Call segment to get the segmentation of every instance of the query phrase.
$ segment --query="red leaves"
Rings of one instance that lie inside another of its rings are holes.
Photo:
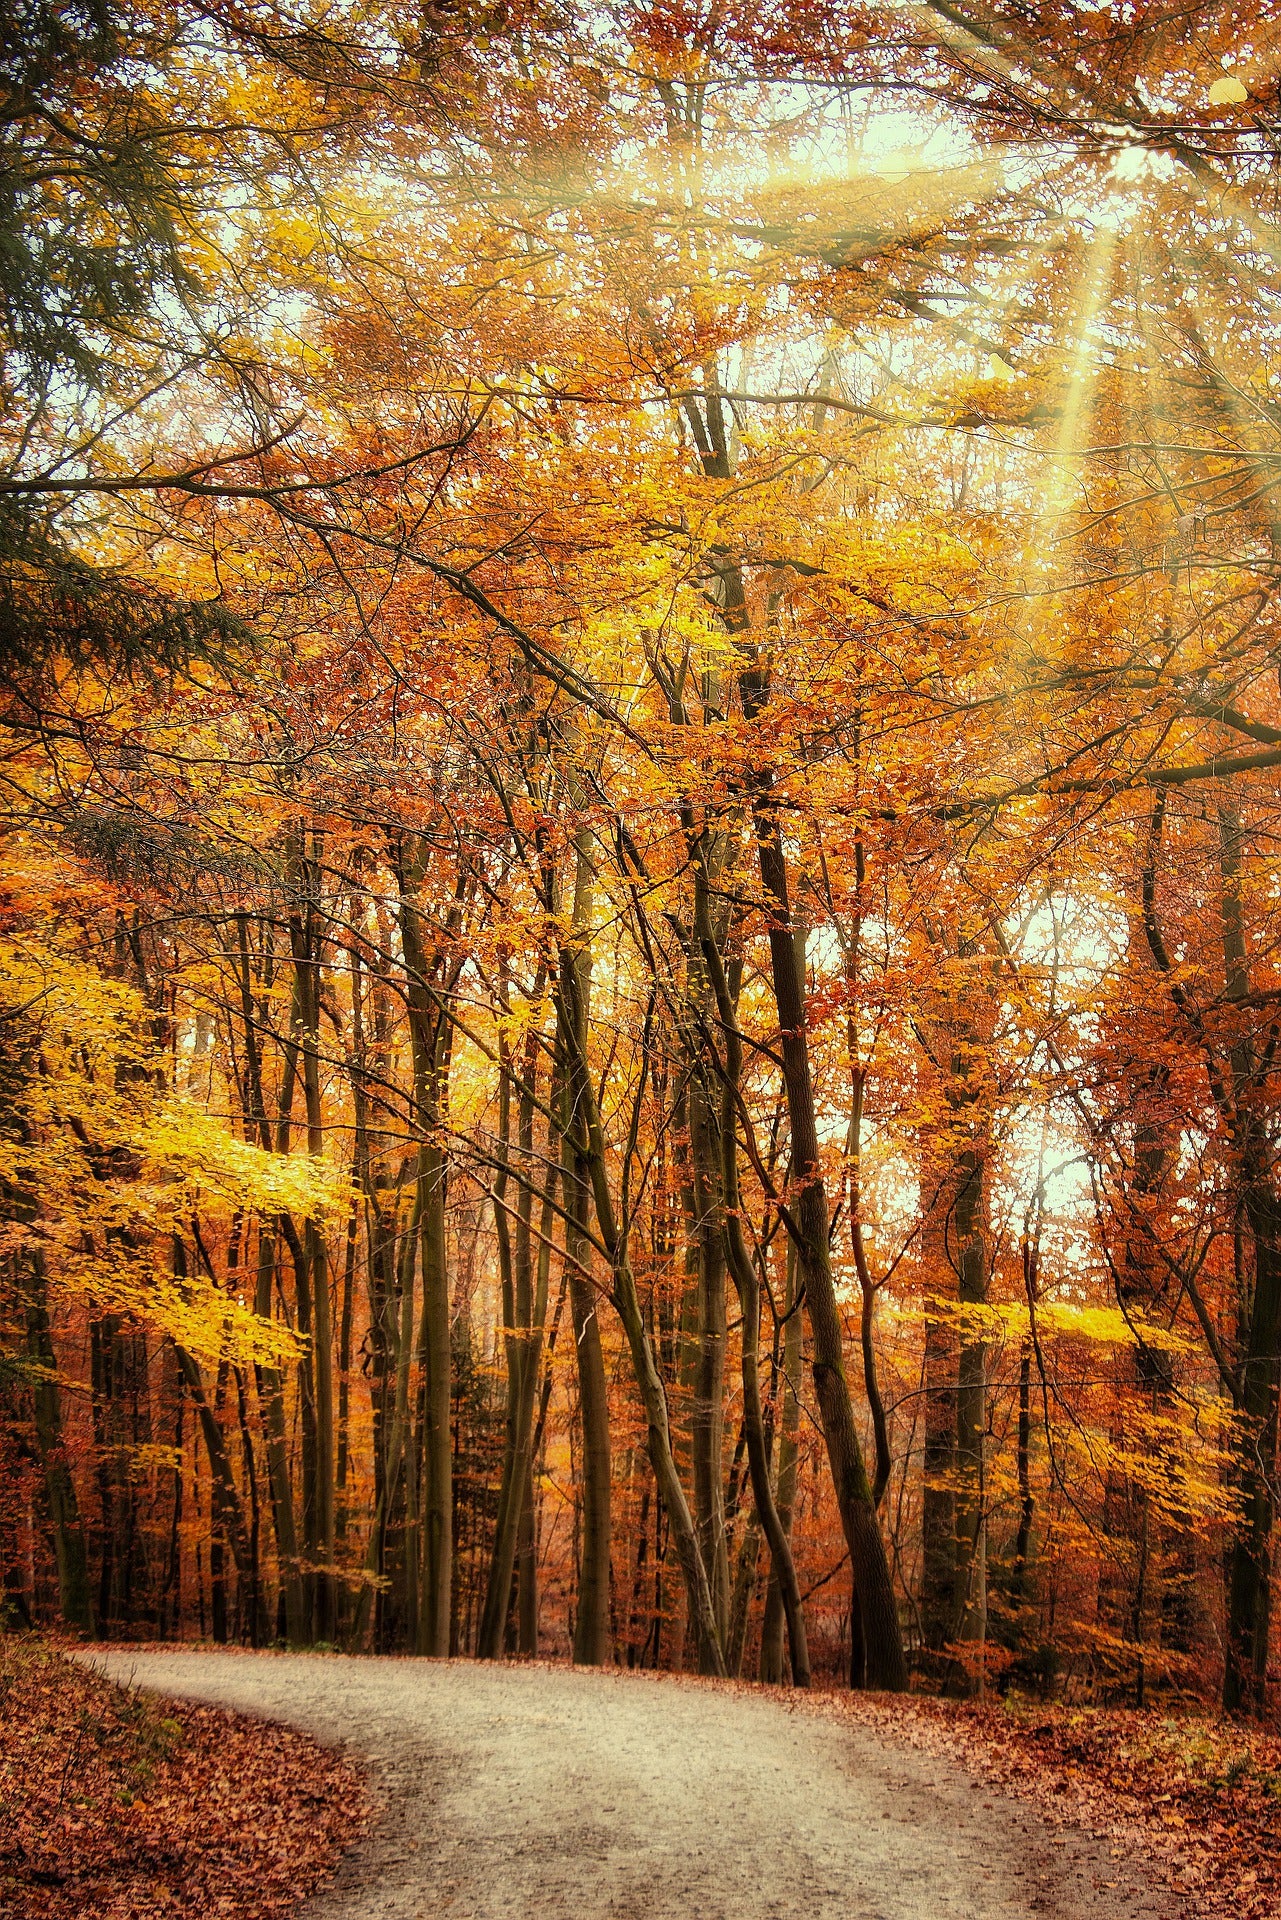
[[[0,1642],[0,1679],[6,1737],[0,1755],[0,1915],[44,1920],[159,1920],[159,1916],[216,1914],[226,1920],[273,1920],[324,1879],[367,1819],[368,1805],[356,1770],[302,1735],[200,1706],[156,1702],[131,1694],[29,1642]]]

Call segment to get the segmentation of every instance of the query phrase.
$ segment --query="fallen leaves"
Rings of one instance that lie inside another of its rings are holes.
[[[0,1639],[0,1709],[6,1729],[0,1761],[0,1916],[7,1920],[155,1920],[165,1915],[218,1915],[220,1920],[275,1920],[324,1879],[369,1818],[369,1804],[356,1769],[301,1734],[197,1705],[158,1702],[116,1686],[37,1643]]]
[[[1101,1708],[1075,1708],[1014,1699],[992,1704],[821,1693],[783,1696],[799,1705],[896,1733],[914,1746],[968,1766],[985,1784],[1035,1804],[1048,1820],[1081,1828],[1111,1843],[1114,1851],[1150,1860],[1201,1920],[1274,1920],[1281,1911],[1281,1738],[1275,1733],[1210,1716]]]

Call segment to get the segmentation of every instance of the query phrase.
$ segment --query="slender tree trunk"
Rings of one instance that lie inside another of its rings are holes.
[[[258,1400],[264,1422],[267,1473],[277,1551],[278,1576],[284,1599],[286,1640],[292,1648],[306,1644],[308,1636],[288,1455],[283,1383],[279,1368],[260,1362],[255,1367]],[[272,1292],[275,1273],[275,1244],[271,1234],[260,1226],[255,1309],[261,1319],[269,1320],[272,1313]]]
[[[726,1643],[726,1665],[729,1679],[738,1679],[742,1672],[752,1600],[756,1591],[760,1556],[761,1529],[758,1515],[754,1508],[746,1517],[735,1560]]]
[[[803,1362],[803,1316],[796,1290],[797,1261],[794,1244],[789,1239],[787,1247],[782,1360],[779,1385],[781,1408],[779,1428],[776,1504],[781,1528],[790,1545],[799,1467],[800,1399]],[[785,1616],[781,1586],[772,1572],[767,1594],[762,1630],[760,1665],[760,1681],[779,1685],[785,1676],[783,1663]]]
[[[1242,1366],[1237,1448],[1240,1517],[1229,1549],[1224,1709],[1259,1714],[1264,1710],[1270,1629],[1273,1505],[1270,1482],[1277,1453],[1278,1395],[1278,1351],[1281,1346],[1281,1209],[1270,1190],[1248,1189],[1244,1201],[1254,1250],[1254,1294]]]
[[[338,1408],[336,1474],[336,1537],[339,1542],[345,1541],[348,1529],[349,1509],[348,1483],[350,1471],[350,1376],[354,1314],[355,1274],[358,1232],[359,1188],[353,1186],[348,1224],[343,1276],[339,1338]]]
[[[538,1547],[541,1504],[535,1490],[553,1384],[553,1358],[561,1325],[568,1288],[567,1272],[563,1271],[547,1339],[542,1381],[530,1451],[530,1469],[518,1554],[518,1652],[531,1658],[538,1655],[539,1598],[538,1593]]]
[[[422,1584],[418,1631],[418,1652],[442,1658],[449,1655],[452,1587],[452,1484],[450,1292],[446,1245],[446,1171],[443,1153],[431,1143],[424,1150],[426,1193],[422,1226],[423,1309],[420,1345],[424,1375],[423,1498],[422,1519]]]
[[[538,1655],[538,1572],[537,1565],[538,1515],[534,1489],[534,1463],[531,1455],[530,1471],[526,1473],[517,1546],[517,1628],[516,1645],[519,1655],[533,1659]]]
[[[803,989],[791,917],[786,862],[768,775],[761,773],[754,784],[753,803],[761,877],[770,911],[769,941],[797,1191],[793,1213],[811,1337],[811,1367],[838,1506],[853,1572],[855,1617],[862,1648],[859,1677],[870,1689],[901,1690],[907,1685],[901,1631],[887,1556],[857,1428],[845,1367],[843,1333],[830,1260],[828,1208],[821,1168],[813,1087],[805,1027]],[[755,719],[765,702],[767,682],[759,670],[742,675],[745,714]]]
[[[230,1461],[223,1432],[215,1408],[210,1402],[199,1362],[175,1341],[174,1350],[187,1390],[197,1414],[211,1469],[211,1514],[214,1524],[214,1539],[229,1546],[241,1591],[247,1591],[251,1580],[251,1556],[243,1506]],[[175,1249],[181,1249],[181,1242],[175,1240]]]
[[[1018,1636],[1018,1611],[1026,1604],[1035,1503],[1031,1482],[1031,1354],[1026,1341],[1020,1354],[1016,1451],[1016,1473],[1019,1502],[1019,1516],[1013,1554],[1009,1590],[1014,1636]]]
[[[954,1603],[954,1638],[959,1645],[977,1649],[977,1662],[962,1665],[956,1681],[964,1691],[982,1688],[982,1653],[987,1631],[986,1510],[987,1349],[982,1318],[971,1311],[987,1304],[987,1257],[985,1237],[981,1229],[983,1162],[972,1149],[965,1149],[959,1160],[960,1177],[954,1212],[961,1327],[956,1403],[956,1581]]]
[[[565,1151],[566,1233],[571,1321],[576,1345],[582,1449],[581,1474],[581,1555],[573,1647],[575,1664],[604,1666],[610,1659],[609,1603],[611,1540],[611,1449],[608,1393],[599,1323],[600,1292],[590,1278],[591,1246],[586,1232],[589,1174],[584,1157],[567,1137]]]
[[[399,1495],[411,1426],[410,1379],[414,1327],[415,1277],[420,1255],[423,1191],[417,1181],[408,1222],[400,1238],[400,1252],[394,1266],[394,1288],[387,1288],[385,1350],[392,1383],[387,1417],[382,1426],[384,1448],[380,1491],[377,1497],[364,1568],[369,1577],[362,1585],[353,1620],[352,1637],[357,1646],[363,1642],[372,1608],[375,1616],[374,1635],[376,1650],[388,1651],[390,1640],[387,1600],[388,1536],[393,1512]],[[417,1618],[416,1585],[410,1613]],[[407,1572],[416,1581],[416,1565]]]
[[[1152,1553],[1154,1523],[1160,1534],[1159,1507],[1150,1499],[1151,1472],[1135,1473],[1126,1461],[1137,1451],[1174,1486],[1177,1481],[1177,1464],[1170,1441],[1153,1429],[1153,1415],[1169,1416],[1173,1377],[1171,1355],[1149,1346],[1141,1335],[1124,1354],[1117,1383],[1115,1412],[1116,1460],[1109,1466],[1104,1496],[1104,1524],[1115,1574],[1109,1582],[1106,1562],[1100,1573],[1100,1610],[1112,1631],[1134,1648],[1134,1703],[1142,1707],[1145,1688],[1145,1642],[1148,1632],[1149,1591],[1157,1590],[1160,1618],[1177,1619],[1177,1609],[1166,1609],[1175,1592],[1166,1592],[1162,1555]],[[1168,1100],[1168,1070],[1158,1065],[1135,1089],[1130,1098],[1137,1115],[1134,1131],[1134,1167],[1129,1203],[1132,1215],[1120,1263],[1113,1269],[1118,1302],[1129,1321],[1159,1313],[1162,1277],[1155,1258],[1153,1207],[1159,1198],[1169,1160],[1167,1129],[1157,1119]],[[1176,1551],[1189,1549],[1190,1526],[1169,1529]]]
[[[793,1685],[808,1688],[811,1676],[799,1586],[790,1548],[789,1532],[784,1527],[773,1496],[762,1413],[759,1380],[760,1283],[744,1243],[734,1248],[732,1259],[742,1312],[742,1364],[744,1419],[749,1466],[757,1517],[769,1546],[774,1577],[778,1582],[788,1629]],[[742,1238],[736,1219],[731,1228],[731,1238]]]
[[[450,1293],[446,1241],[446,1162],[439,1138],[448,1056],[447,1021],[428,988],[437,964],[426,955],[418,909],[412,900],[408,876],[402,873],[400,921],[406,968],[415,1093],[415,1126],[419,1133],[417,1181],[419,1195],[423,1296],[419,1346],[424,1378],[422,1449],[423,1500],[421,1558],[422,1578],[416,1637],[418,1653],[447,1658],[450,1649],[453,1507],[452,1482]],[[406,1484],[416,1476],[407,1470]]]
[[[576,907],[577,941],[563,953],[558,992],[576,1154],[589,1175],[600,1236],[611,1260],[611,1298],[623,1325],[646,1423],[649,1455],[682,1570],[701,1670],[724,1677],[724,1647],[717,1626],[710,1585],[689,1506],[674,1458],[665,1389],[655,1359],[628,1252],[626,1222],[619,1222],[609,1184],[605,1145],[586,1053],[586,995],[581,966],[587,923]],[[576,895],[591,884],[586,833],[580,830]]]
[[[532,1028],[527,1036],[518,1103],[518,1140],[521,1168],[514,1247],[505,1216],[505,1183],[495,1182],[495,1215],[503,1278],[502,1286],[507,1376],[505,1445],[493,1550],[476,1648],[477,1658],[497,1658],[502,1650],[531,1472],[531,1450],[550,1257],[551,1204],[546,1187],[540,1211],[538,1252],[534,1252],[532,1227],[535,1167],[533,1148],[540,1036]],[[534,987],[534,1003],[541,1001],[546,979],[540,974]],[[510,1095],[499,1098],[509,1115]],[[505,1152],[507,1128],[502,1124]]]
[[[923,1237],[927,1268],[923,1369],[923,1469],[922,1514],[923,1554],[921,1593],[922,1637],[928,1668],[936,1680],[945,1673],[945,1649],[953,1631],[953,1609],[956,1580],[956,1502],[955,1485],[956,1439],[957,1347],[954,1306],[943,1286],[943,1275],[949,1272],[941,1224],[927,1217]]]
[[[567,1272],[572,1325],[576,1344],[582,1441],[580,1573],[573,1648],[575,1664],[604,1665],[610,1658],[609,1591],[610,1587],[612,1466],[608,1395],[599,1322],[601,1294],[591,1278],[592,1251],[588,1236],[589,1198],[592,1176],[587,1148],[590,1081],[586,1056],[591,990],[591,869],[585,831],[577,834],[571,924],[572,945],[563,953],[560,988],[560,1050],[565,1066],[565,1125],[562,1142]]]
[[[726,1257],[722,1225],[720,1125],[704,1082],[705,1062],[696,1060],[690,1084],[688,1103],[696,1243],[696,1319],[690,1420],[693,1504],[697,1533],[711,1588],[713,1609],[722,1641],[728,1628],[729,1572],[724,1509],[723,1453],[726,1326]]]
[[[811,1675],[799,1588],[787,1530],[783,1526],[774,1500],[760,1394],[760,1277],[743,1233],[736,1127],[738,1094],[743,1062],[737,1007],[742,968],[741,955],[735,955],[728,974],[715,940],[711,922],[706,869],[701,860],[695,860],[696,920],[717,1007],[724,1053],[724,1091],[720,1118],[722,1215],[721,1224],[728,1265],[735,1281],[741,1312],[741,1370],[743,1394],[743,1426],[756,1515],[769,1547],[773,1574],[778,1583],[787,1623],[794,1685],[807,1688]]]
[[[255,1371],[258,1402],[263,1422],[268,1483],[276,1543],[278,1576],[284,1603],[286,1640],[291,1647],[303,1646],[310,1636],[298,1549],[286,1432],[283,1379],[278,1367],[257,1361]],[[246,912],[236,914],[239,965],[238,974],[245,1054],[246,1124],[265,1151],[274,1145],[266,1109]],[[272,1231],[260,1221],[254,1310],[264,1322],[273,1318],[273,1288],[276,1272],[276,1247]],[[298,983],[295,977],[293,1002],[297,1005]],[[282,1124],[287,1124],[287,1104],[282,1111]]]
[[[311,1314],[311,1359],[315,1418],[314,1507],[313,1628],[315,1638],[332,1644],[337,1632],[335,1552],[335,1441],[333,1381],[333,1324],[328,1253],[320,1222],[309,1217],[304,1224],[303,1249],[308,1278]],[[324,1131],[320,1079],[320,944],[315,924],[318,875],[315,863],[306,858],[300,843],[294,867],[305,896],[300,910],[291,915],[290,930],[301,1020],[300,1048],[309,1155],[318,1160],[324,1159]]]

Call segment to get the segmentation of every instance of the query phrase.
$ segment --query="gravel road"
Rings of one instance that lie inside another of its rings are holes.
[[[345,1857],[335,1881],[301,1910],[297,1920],[1141,1920],[1176,1920],[1180,1906],[1143,1865],[1076,1831],[1051,1827],[1028,1804],[1004,1797],[949,1762],[873,1732],[810,1713],[790,1713],[772,1696],[648,1676],[537,1667],[331,1656],[112,1650],[92,1657],[116,1679],[291,1724],[365,1763],[381,1810],[375,1830]]]

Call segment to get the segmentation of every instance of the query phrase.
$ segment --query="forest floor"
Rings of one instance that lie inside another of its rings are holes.
[[[1031,1803],[1060,1830],[1081,1830],[1166,1884],[1194,1920],[1281,1920],[1281,1735],[1275,1730],[1206,1712],[1061,1705],[1014,1697],[1007,1701],[961,1702],[916,1696],[909,1700],[831,1692],[780,1696],[793,1710],[833,1716],[910,1741],[918,1750],[965,1764],[981,1784]]]
[[[1089,1737],[1067,1716],[957,1713],[929,1702],[800,1695],[661,1676],[394,1659],[115,1648],[87,1655],[123,1682],[287,1724],[344,1750],[367,1770],[378,1816],[344,1858],[333,1882],[303,1905],[296,1920],[803,1920],[1170,1920],[1187,1915],[1276,1913],[1258,1869],[1231,1906],[1218,1903],[1217,1872],[1177,1852],[1169,1825],[1136,1785],[1149,1761],[1104,1739],[1091,1760]],[[1221,1851],[1235,1878],[1243,1870],[1225,1826]],[[1104,1776],[1131,1768],[1129,1796]],[[1263,1816],[1275,1802],[1262,1775]],[[1225,1791],[1245,1793],[1239,1769]]]
[[[294,1910],[301,1895],[318,1885],[366,1822],[369,1810],[362,1774],[306,1735],[187,1701],[161,1703],[110,1681],[28,1636],[0,1637],[0,1917],[4,1920],[160,1920],[166,1916],[216,1916],[218,1920],[273,1920]]]

